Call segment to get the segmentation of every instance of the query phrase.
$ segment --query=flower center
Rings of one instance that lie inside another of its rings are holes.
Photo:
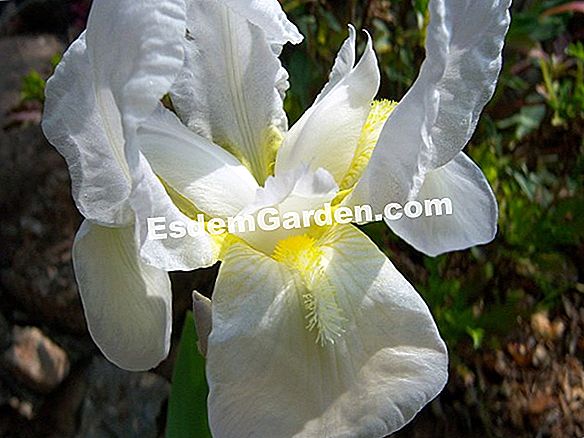
[[[328,279],[323,265],[324,259],[324,251],[318,246],[316,240],[305,234],[286,238],[278,242],[271,256],[277,261],[287,266],[297,274],[303,287],[302,300],[306,312],[305,319],[307,320],[306,329],[311,332],[317,330],[316,342],[324,346],[325,342],[334,343],[336,338],[340,337],[344,331],[341,325],[345,320],[336,299],[336,291]]]

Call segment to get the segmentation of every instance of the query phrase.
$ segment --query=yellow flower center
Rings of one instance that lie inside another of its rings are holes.
[[[324,267],[324,251],[318,246],[316,240],[312,237],[304,234],[286,238],[278,242],[272,254],[273,259],[287,266],[297,274],[302,286],[302,300],[306,313],[305,317],[307,321],[306,327],[308,331],[317,330],[316,342],[324,346],[325,342],[333,343],[344,331],[341,325],[345,320],[336,299],[336,291],[328,279]]]
[[[278,242],[274,250],[272,255],[275,260],[288,266],[296,270],[304,272],[310,271],[313,266],[318,263],[323,254],[321,249],[316,246],[316,242],[314,238],[304,234],[303,235],[293,236],[289,237]]]

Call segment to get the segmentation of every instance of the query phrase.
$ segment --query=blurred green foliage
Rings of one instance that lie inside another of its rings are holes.
[[[22,103],[31,102],[35,102],[44,103],[44,92],[46,81],[41,73],[35,70],[30,70],[21,80],[20,98]],[[51,60],[51,64],[50,75],[52,73],[61,59],[61,54],[55,54]]]
[[[487,346],[497,347],[517,320],[537,310],[556,306],[562,294],[571,289],[582,290],[584,230],[584,157],[583,153],[584,87],[583,68],[584,56],[582,16],[566,8],[566,1],[518,1],[514,2],[511,27],[507,38],[503,69],[496,94],[483,115],[467,151],[484,171],[494,190],[500,206],[499,232],[495,241],[488,245],[432,258],[421,255],[395,236],[381,223],[365,226],[366,232],[378,243],[425,297],[452,352]],[[347,34],[346,24],[352,23],[359,29],[366,29],[372,34],[382,73],[380,97],[400,99],[414,81],[424,56],[425,29],[429,19],[428,0],[394,1],[327,1],[283,0],[284,8],[306,37],[300,47],[287,47],[282,59],[290,74],[291,87],[285,104],[291,121],[295,121],[310,104],[326,80],[337,50]],[[366,39],[362,37],[359,44],[362,51]]]
[[[40,74],[36,70],[31,70],[28,74],[23,77],[21,81],[21,102],[35,101],[44,102],[44,95],[45,81]]]

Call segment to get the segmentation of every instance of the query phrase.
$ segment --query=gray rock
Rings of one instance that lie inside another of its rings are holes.
[[[109,438],[114,437],[133,438],[155,438],[159,436],[157,420],[169,392],[169,384],[161,377],[153,373],[147,372],[136,373],[122,370],[100,357],[96,357],[90,367],[88,380],[89,388],[82,408],[81,425],[77,435],[80,438]]]

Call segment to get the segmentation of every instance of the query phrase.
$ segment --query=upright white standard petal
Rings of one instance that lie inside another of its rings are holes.
[[[273,44],[282,45],[288,42],[295,44],[301,43],[303,37],[298,30],[295,25],[288,20],[278,0],[221,0],[227,5],[236,12],[263,30],[266,34],[268,41]]]
[[[48,80],[45,91],[46,95],[42,125],[43,132],[49,141],[67,161],[72,182],[72,193],[77,207],[83,216],[97,223],[109,225],[124,225],[130,223],[133,219],[127,200],[131,189],[131,178],[124,154],[124,142],[119,111],[113,102],[98,100],[95,91],[93,70],[95,66],[87,54],[85,32],[66,51],[53,76]]]
[[[428,172],[417,197],[423,205],[430,200],[430,216],[421,216],[415,219],[404,216],[397,221],[385,220],[394,232],[420,251],[432,256],[450,251],[468,248],[475,245],[487,243],[494,239],[496,233],[498,211],[496,199],[488,182],[481,171],[466,154],[460,152],[456,158],[443,167]],[[444,200],[439,203],[432,200]],[[451,214],[446,214],[450,210]]]
[[[159,108],[143,127],[139,128],[139,141],[141,150],[148,160],[156,174],[170,187],[176,192],[193,203],[194,207],[212,217],[222,217],[233,216],[254,201],[258,184],[250,173],[238,160],[225,150],[191,131],[181,123],[174,114],[163,108]]]
[[[282,134],[288,127],[283,105],[283,95],[288,86],[287,75],[276,55],[272,50],[263,30],[218,1],[194,0],[189,2],[186,65],[172,91],[172,100],[182,121],[197,133],[220,145],[232,153],[250,169],[260,185],[271,172],[270,166],[273,162]]]
[[[122,368],[130,370],[145,370],[155,367],[168,354],[172,321],[171,302],[171,286],[167,273],[144,264],[140,261],[136,246],[133,227],[121,228],[108,228],[94,225],[85,220],[76,236],[73,251],[73,261],[78,285],[89,330],[94,340],[108,359]]]
[[[329,75],[329,80],[317,97],[314,104],[316,104],[321,100],[345,77],[352,71],[355,65],[356,49],[356,33],[355,28],[351,25],[349,25],[349,36],[343,43],[337,55],[332,69]]]
[[[469,140],[476,126],[478,118],[484,106],[492,96],[501,66],[501,54],[510,19],[508,10],[511,0],[430,0],[431,21],[427,31],[426,57],[417,80],[393,112],[384,127],[368,166],[352,197],[354,203],[371,203],[378,210],[391,201],[402,202],[415,196],[422,185],[425,173],[451,161]]]
[[[343,179],[352,161],[362,129],[371,108],[371,103],[378,91],[380,78],[378,66],[371,39],[368,34],[368,42],[364,54],[356,67],[347,68],[352,60],[348,52],[354,48],[353,31],[343,46],[333,69],[329,83],[315,102],[289,131],[278,153],[276,163],[276,173],[293,170],[301,165],[308,165],[313,171],[321,167],[332,174],[338,184]]]
[[[406,425],[420,409],[440,392],[447,379],[447,352],[426,305],[412,287],[377,248],[359,231],[351,226],[345,226],[324,237],[320,244],[324,254],[322,264],[326,278],[334,291],[335,309],[341,313],[342,332],[333,343],[316,343],[316,333],[307,329],[305,291],[296,273],[287,266],[242,244],[235,244],[228,251],[220,270],[213,297],[213,320],[207,355],[207,374],[210,390],[208,403],[211,432],[221,438],[258,437],[362,437],[381,438]]]

